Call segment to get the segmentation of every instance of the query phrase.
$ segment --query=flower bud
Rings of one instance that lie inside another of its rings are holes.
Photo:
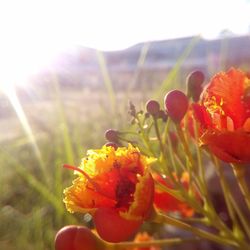
[[[99,250],[104,249],[103,242],[94,235],[91,231],[91,230],[85,227],[81,226],[69,225],[71,226],[66,226],[59,230],[56,235],[55,238],[55,250]]]
[[[105,133],[105,137],[108,141],[113,142],[117,142],[118,140],[118,131],[113,129],[108,129]]]
[[[194,102],[198,102],[201,93],[203,89],[202,87],[202,83],[203,83],[205,78],[203,73],[200,71],[192,71],[188,76],[186,81],[187,89],[187,95],[192,98]]]
[[[158,102],[154,100],[149,100],[146,104],[146,108],[147,112],[153,116],[157,116],[157,114],[158,114],[160,110],[160,106]]]
[[[183,118],[187,111],[188,107],[188,99],[186,95],[182,92],[178,90],[171,90],[173,91],[168,92],[165,97],[164,100],[166,110],[169,116],[174,122],[179,123]]]

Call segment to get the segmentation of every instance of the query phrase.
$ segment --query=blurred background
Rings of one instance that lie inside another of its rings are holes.
[[[163,97],[167,91],[174,88],[185,90],[185,77],[193,70],[202,70],[208,80],[212,75],[220,70],[228,70],[232,65],[246,71],[250,71],[250,1],[244,0],[195,0],[183,1],[154,0],[99,1],[95,0],[69,1],[4,1],[0,2],[0,188],[0,249],[8,250],[53,249],[53,239],[57,230],[67,224],[84,223],[81,216],[68,214],[62,202],[64,188],[70,185],[73,173],[62,168],[63,163],[78,165],[88,148],[100,148],[105,142],[104,131],[109,128],[126,129],[129,125],[127,107],[129,99],[140,109],[149,98],[154,98],[163,104]]]

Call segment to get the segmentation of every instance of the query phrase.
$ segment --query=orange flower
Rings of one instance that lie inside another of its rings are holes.
[[[185,217],[189,217],[193,216],[194,212],[193,208],[192,208],[186,203],[176,198],[172,195],[171,194],[161,190],[160,188],[156,186],[155,190],[154,201],[154,205],[159,209],[163,211],[168,213],[171,212],[177,212],[181,214],[181,215]],[[156,181],[170,189],[173,189],[173,185],[172,181],[168,178],[164,178],[159,175],[155,175],[154,178]],[[184,172],[182,175],[181,180],[180,180],[185,189],[188,189],[189,185],[189,176],[187,172]]]
[[[196,119],[200,122],[202,131],[200,139],[202,144],[207,146],[217,157],[227,162],[236,163],[250,163],[250,147],[248,146],[250,143],[250,80],[245,73],[239,70],[233,68],[226,72],[221,72],[214,76],[203,93],[201,101],[201,104],[193,104],[193,107]]]
[[[98,234],[105,240],[112,242],[117,242],[128,239],[140,226],[144,220],[149,216],[152,208],[154,189],[154,183],[151,175],[148,170],[149,159],[140,154],[139,150],[130,145],[128,148],[119,148],[116,150],[112,147],[103,146],[101,150],[88,150],[88,157],[83,159],[79,168],[65,165],[65,167],[73,169],[79,177],[73,181],[73,185],[64,191],[65,196],[64,201],[69,212],[87,212],[92,214]]]
[[[145,242],[154,240],[155,239],[146,232],[140,232],[138,233],[137,233],[135,238],[134,241],[136,243]],[[129,248],[126,250],[161,250],[161,248],[157,246],[151,246],[149,247],[135,247]]]

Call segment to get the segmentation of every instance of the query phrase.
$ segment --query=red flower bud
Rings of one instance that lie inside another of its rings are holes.
[[[186,95],[182,92],[178,90],[171,90],[173,91],[168,92],[165,97],[164,100],[166,110],[169,116],[174,122],[179,123],[183,118],[187,111],[188,107],[188,99]]]
[[[104,247],[102,241],[95,236],[91,231],[91,230],[85,227],[81,226],[69,225],[71,226],[66,226],[59,230],[56,235],[55,238],[55,250],[99,250],[104,249]]]
[[[192,98],[194,102],[198,102],[201,93],[203,89],[202,87],[202,83],[203,83],[205,78],[203,73],[200,71],[193,71],[188,75],[186,85],[187,83],[187,93],[188,97],[192,97]]]
[[[146,108],[147,112],[153,116],[155,116],[159,113],[160,109],[160,106],[158,102],[154,100],[149,100],[146,104]]]
[[[117,142],[118,140],[118,131],[117,131],[113,129],[108,129],[105,133],[105,137],[108,141],[113,142]]]

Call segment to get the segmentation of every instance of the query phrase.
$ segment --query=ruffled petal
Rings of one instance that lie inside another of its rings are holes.
[[[85,212],[91,213],[95,211],[97,207],[112,207],[115,205],[116,201],[105,196],[97,192],[93,189],[89,188],[87,188],[86,180],[83,178],[79,177],[73,181],[73,185],[69,187],[64,190],[64,196],[65,194],[64,202],[68,211],[72,213],[77,212],[78,212],[87,213]]]
[[[138,181],[134,195],[134,200],[127,211],[126,212],[120,211],[120,215],[124,218],[132,220],[141,220],[145,219],[149,216],[152,209],[153,200],[154,194],[154,181],[150,173],[149,172],[142,176],[138,177]]]

